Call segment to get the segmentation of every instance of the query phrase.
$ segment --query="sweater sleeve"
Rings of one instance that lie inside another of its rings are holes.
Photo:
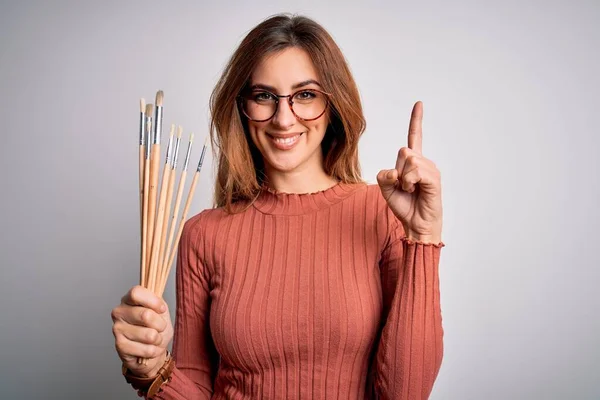
[[[412,241],[406,238],[402,225],[389,210],[386,219],[389,234],[380,261],[383,298],[383,325],[372,370],[374,382],[374,397],[378,399],[428,399],[441,365],[443,353],[443,333],[440,301],[438,269],[441,249],[445,244],[426,244]]]
[[[176,313],[173,346],[173,356],[176,365],[169,382],[163,385],[155,399],[176,400],[210,399],[213,391],[213,382],[218,366],[219,357],[213,343],[209,325],[210,297],[209,279],[210,273],[202,261],[202,241],[197,217],[185,223],[178,250],[176,273]]]

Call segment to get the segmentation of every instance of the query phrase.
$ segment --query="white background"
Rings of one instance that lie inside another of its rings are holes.
[[[551,2],[504,1],[317,3],[257,0],[250,2],[92,2],[0,1],[0,106],[2,179],[0,217],[0,397],[4,399],[136,399],[135,393],[123,380],[111,330],[110,311],[138,277],[138,103],[141,96],[151,103],[157,89],[165,91],[165,125],[182,124],[185,138],[192,130],[200,144],[208,132],[208,97],[224,65],[245,34],[265,17],[278,12],[302,13],[321,22],[343,49],[360,89],[368,127],[359,145],[364,178],[373,183],[378,170],[394,166],[397,149],[405,145],[409,115],[415,100],[424,101],[424,155],[434,161],[442,173],[444,213],[443,249],[440,268],[445,355],[431,399],[600,399],[600,302],[597,295],[600,279],[599,232],[600,219],[599,138],[600,5],[597,1]],[[192,207],[193,214],[212,205],[212,158],[208,156]],[[165,295],[174,313],[173,278]],[[191,160],[196,163],[201,149],[197,144]]]

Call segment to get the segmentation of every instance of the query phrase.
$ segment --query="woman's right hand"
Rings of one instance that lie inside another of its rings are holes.
[[[114,308],[111,314],[113,322],[113,333],[115,337],[115,346],[118,354],[126,367],[135,375],[142,377],[155,377],[166,360],[166,349],[173,336],[173,328],[167,304],[150,290],[138,285],[133,287],[121,300],[121,304]],[[147,359],[147,364],[137,364],[138,357]]]

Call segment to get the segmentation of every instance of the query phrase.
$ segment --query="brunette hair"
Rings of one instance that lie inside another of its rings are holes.
[[[254,69],[264,57],[290,47],[297,47],[307,52],[313,62],[324,90],[330,94],[330,121],[321,145],[322,147],[325,172],[344,183],[362,182],[358,156],[358,141],[366,126],[358,90],[342,52],[327,31],[315,21],[303,16],[280,14],[266,19],[250,31],[232,55],[211,95],[210,102],[211,121],[210,132],[213,151],[217,162],[217,171],[214,202],[217,207],[224,206],[228,212],[232,212],[232,204],[241,200],[253,201],[259,193],[265,178],[262,156],[248,135],[247,122],[238,105],[237,98],[246,87]]]

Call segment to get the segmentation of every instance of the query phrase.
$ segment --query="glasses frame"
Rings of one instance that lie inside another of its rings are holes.
[[[294,116],[298,119],[304,121],[313,121],[321,117],[328,109],[330,102],[329,96],[333,94],[318,89],[306,88],[304,89],[300,89],[288,95],[279,95],[265,89],[253,90],[256,92],[265,92],[271,94],[275,99],[275,109],[273,113],[269,118],[258,120],[251,118],[246,112],[243,105],[243,102],[253,91],[251,91],[245,95],[241,94],[237,96],[238,100],[238,105],[245,116],[250,120],[256,122],[265,122],[272,119],[276,115],[279,108],[279,99],[286,98],[289,107]],[[295,95],[305,91],[312,91],[321,93],[325,95],[326,103],[323,112],[316,117],[309,119],[302,118],[296,114],[293,108],[293,98]]]

